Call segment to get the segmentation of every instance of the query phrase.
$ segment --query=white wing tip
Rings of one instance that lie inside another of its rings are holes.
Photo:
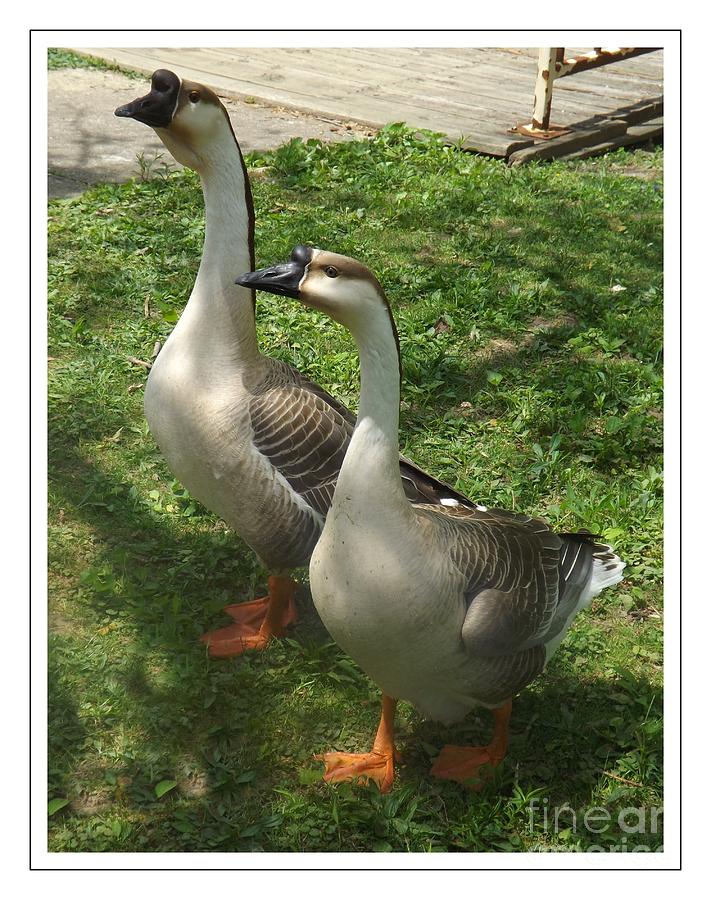
[[[595,555],[593,562],[593,567],[590,582],[588,588],[589,596],[597,596],[601,591],[618,583],[623,579],[623,575],[626,563],[609,548],[609,552],[605,554],[603,559]]]

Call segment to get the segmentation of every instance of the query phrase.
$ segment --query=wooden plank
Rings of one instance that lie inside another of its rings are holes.
[[[612,97],[604,93],[600,94],[573,88],[567,91],[563,90],[563,85],[556,82],[553,95],[553,105],[565,109],[574,106],[582,111],[602,112],[604,108],[616,108],[620,105],[620,101],[630,103],[642,98],[636,93],[618,97]],[[474,87],[477,97],[485,90],[491,95],[501,90],[502,96],[516,96],[513,92],[505,87],[499,87],[499,83],[494,72],[485,74],[481,73]],[[526,99],[526,109],[533,109],[533,90],[524,90],[517,95]]]
[[[517,150],[509,155],[508,160],[510,165],[516,166],[535,159],[546,159],[557,158],[571,152],[590,146],[602,143],[607,140],[626,133],[627,128],[624,122],[610,120],[599,123],[595,128],[576,131],[549,141],[542,141],[537,143],[532,147]]]
[[[344,52],[336,49],[315,51],[310,52],[309,59],[331,63],[335,60],[348,66],[368,65],[376,67],[380,70],[392,70],[422,78],[429,76],[444,78],[451,77],[458,78],[476,65],[476,60],[463,58],[455,60],[445,58],[437,59],[429,50],[424,56],[420,54],[419,59],[408,54],[404,55],[396,49],[386,51],[370,48],[354,48]]]
[[[376,96],[385,101],[390,99],[399,105],[405,100],[412,106],[431,110],[437,108],[461,118],[455,123],[464,128],[479,110],[497,114],[502,128],[508,128],[527,116],[531,103],[531,96],[528,92],[515,95],[500,86],[502,82],[494,80],[493,73],[491,79],[486,81],[487,89],[482,91],[482,79],[477,82],[475,92],[450,88],[443,92],[433,89],[432,85],[408,82],[405,90],[398,90],[396,84],[388,84],[376,93],[370,91],[368,96]],[[339,102],[359,87],[334,78],[334,90],[337,82]],[[589,113],[601,112],[599,104],[583,102],[577,105]],[[300,76],[300,72],[281,72],[296,81]],[[399,108],[393,108],[389,116],[399,116]],[[575,121],[579,116],[573,115],[569,121]],[[615,104],[609,104],[610,109],[615,108]],[[571,124],[567,119],[563,124]],[[497,91],[501,91],[497,99]]]
[[[460,48],[455,55],[447,54],[440,48],[412,48],[347,48],[340,54],[342,58],[347,60],[352,55],[361,59],[388,61],[391,65],[398,65],[407,69],[413,74],[421,70],[422,66],[430,68],[438,68],[442,71],[459,71],[471,67],[483,58],[482,51],[475,48]]]
[[[567,103],[570,92],[574,92],[576,106],[587,109],[592,113],[616,108],[619,104],[617,100],[629,101],[638,100],[646,91],[622,89],[615,83],[607,87],[601,79],[589,85],[591,93],[583,95],[581,89],[588,86],[579,84],[571,85],[569,78],[567,88],[564,80],[556,85],[556,90]],[[491,66],[476,68],[474,88],[478,100],[486,95],[482,89],[485,84],[490,87],[490,95],[493,102],[495,92],[499,92],[499,100],[506,98],[520,105],[525,101],[527,110],[532,101],[531,82],[524,80],[512,91],[510,87],[511,80],[502,82],[501,73]],[[466,84],[445,82],[449,99],[460,99],[465,105],[471,101],[471,89],[467,90]],[[407,87],[411,88],[413,81],[431,97],[435,95],[434,91],[428,90],[433,79],[422,80],[409,78]],[[514,110],[509,103],[508,113]],[[654,88],[658,93],[658,88],[655,84]]]
[[[269,99],[294,106],[361,120],[378,128],[390,121],[406,120],[419,127],[445,132],[455,140],[472,132],[473,123],[470,109],[463,107],[460,114],[454,111],[436,118],[433,114],[438,112],[437,106],[420,107],[408,101],[405,95],[390,98],[373,93],[367,96],[357,93],[345,93],[343,85],[330,86],[325,76],[311,76],[307,74],[293,81],[299,85],[299,91],[284,88],[281,84],[260,84]],[[259,82],[244,80],[253,73],[259,78],[261,70],[245,57],[240,66],[241,79],[235,80],[221,73],[222,65],[211,64],[211,84],[230,97],[236,92],[242,96],[257,93]],[[140,53],[131,53],[129,61],[131,65],[152,71],[157,60],[162,66],[171,64],[170,56],[158,48],[152,57],[146,58]],[[193,67],[202,63],[195,57],[195,50],[181,51],[181,66],[177,67],[185,77],[198,80],[201,71]],[[308,102],[310,95],[307,89],[310,84],[321,92],[316,106]],[[512,144],[511,136],[502,135],[502,143]],[[127,58],[122,54],[111,54],[122,59]]]
[[[416,76],[400,67],[387,67],[373,62],[368,69],[368,76],[371,80],[370,89],[373,78],[382,89],[391,87],[410,94],[410,100],[415,106],[427,100],[442,103],[451,103],[460,102],[463,107],[468,108],[472,105],[472,89],[464,82],[452,76],[445,78],[440,74],[423,78],[419,69]],[[302,69],[301,63],[294,65],[294,79],[306,72],[320,74],[334,83],[349,87],[352,91],[366,85],[362,80],[358,82],[348,77],[353,63],[340,61],[332,62],[320,55],[308,60],[308,69]],[[489,109],[495,109],[495,99],[493,95],[489,104],[474,104]],[[518,105],[529,91],[527,90],[515,96],[515,100]],[[264,53],[257,55],[250,55],[250,63],[257,57],[267,61],[268,57]],[[502,95],[509,98],[511,93],[506,89]],[[477,90],[475,94],[477,101],[481,96],[481,91]],[[492,95],[495,90],[493,79],[491,83]],[[512,101],[510,112],[514,109]],[[480,80],[475,85],[480,86]]]
[[[470,137],[462,140],[452,142],[464,150],[473,151],[497,157],[508,158],[512,153],[534,145],[534,139],[521,137],[515,140],[516,135],[510,135],[508,140],[488,135],[483,132],[474,131]]]
[[[355,119],[377,128],[390,121],[406,121],[410,126],[444,133],[452,140],[497,155],[531,148],[530,139],[507,133],[509,128],[528,119],[532,106],[537,49],[530,48],[196,48],[77,48],[149,74],[157,67],[173,68],[184,77],[207,83],[225,97],[254,96],[266,102],[340,120]],[[658,102],[662,89],[661,78],[655,80],[654,73],[662,71],[662,52],[626,60],[557,81],[553,101],[553,119],[560,124],[593,127],[594,121],[643,115],[628,111],[638,104]],[[623,70],[636,62],[635,73]]]
[[[658,138],[663,135],[663,125],[650,126],[634,126],[625,133],[613,138],[608,141],[573,152],[564,154],[561,158],[568,160],[583,159],[608,152],[623,146],[629,146]]]
[[[425,94],[417,89],[417,85],[398,87],[389,85],[380,89],[370,90],[367,95],[391,100],[395,104],[408,101],[414,107],[431,110],[440,110],[444,116],[453,115],[465,121],[482,114],[510,125],[511,119],[529,110],[530,104],[524,104],[508,98],[497,99],[493,94],[493,88],[484,94],[479,90],[471,93],[455,92],[429,93]],[[413,86],[417,94],[416,98],[412,98]]]
[[[631,96],[636,94],[643,97],[645,93],[659,92],[659,85],[657,81],[651,79],[642,81],[629,78],[624,78],[602,69],[598,69],[555,80],[555,90],[588,92],[596,94]]]
[[[451,81],[460,81],[466,77],[466,73],[474,69],[475,63],[468,60],[461,61],[459,65],[452,65],[450,61],[435,62],[429,55],[418,58],[404,57],[395,50],[381,50],[366,48],[359,48],[344,50],[332,48],[320,48],[312,50],[281,51],[288,65],[298,68],[305,68],[338,75],[339,71],[355,72],[364,71],[368,80],[372,83],[377,74],[384,77],[395,76],[417,80],[422,83],[427,83],[430,79],[447,83]],[[240,51],[239,57],[234,57],[237,64],[244,53],[264,59],[269,65],[273,64],[273,50],[261,48],[251,48],[247,51]]]
[[[610,114],[610,118],[619,118],[624,120],[630,125],[635,125],[641,123],[648,124],[651,119],[656,119],[663,115],[663,97],[660,96],[634,105],[630,107],[621,109]]]
[[[251,54],[253,58],[257,54],[267,53],[266,62],[267,71],[273,67],[275,54],[280,58],[286,56],[291,60],[298,59],[297,54],[293,51],[287,51],[256,48],[249,48],[240,52],[239,56],[234,56],[234,61],[237,65],[244,64],[245,58],[249,59]],[[211,50],[204,50],[188,48],[178,50],[172,52],[179,55],[178,65],[183,61],[190,62],[190,57],[197,53],[200,58],[200,67],[211,56],[217,56],[226,52],[220,49],[220,54],[218,54]],[[563,80],[557,85],[562,91],[565,87],[566,81]],[[351,74],[351,79],[362,83],[361,79],[355,78]],[[160,51],[164,62],[168,62],[163,52]],[[500,77],[500,73],[494,72],[495,77]],[[209,69],[214,70],[214,65],[211,65]],[[317,55],[326,51],[317,51]],[[314,56],[314,51],[310,51],[311,55]],[[572,79],[568,79],[569,86]],[[149,64],[146,68],[150,68]]]

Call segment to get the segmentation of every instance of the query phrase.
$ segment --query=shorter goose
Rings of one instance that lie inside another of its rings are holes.
[[[356,425],[339,475],[331,507],[310,564],[310,584],[316,608],[334,640],[376,681],[382,692],[382,714],[373,749],[367,754],[325,753],[327,782],[371,777],[384,793],[390,790],[398,757],[393,730],[396,701],[406,699],[429,717],[447,724],[459,720],[477,705],[494,709],[494,737],[487,747],[445,746],[432,767],[432,775],[480,787],[484,776],[506,756],[512,695],[534,680],[562,640],[576,613],[604,588],[621,581],[624,564],[609,548],[587,533],[555,534],[542,520],[494,508],[430,506],[407,503],[398,468],[398,428],[400,365],[397,332],[383,289],[367,268],[350,258],[317,249],[302,249],[298,260],[241,276],[239,284],[296,298],[332,317],[351,331],[359,350],[361,369],[360,405]]]

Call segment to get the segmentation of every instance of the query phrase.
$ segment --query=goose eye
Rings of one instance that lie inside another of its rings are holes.
[[[200,100],[200,94],[199,92],[194,90],[189,93],[189,98],[191,102],[196,103]]]
[[[334,278],[338,276],[339,272],[337,268],[333,266],[327,266],[324,270],[326,275],[331,278]]]

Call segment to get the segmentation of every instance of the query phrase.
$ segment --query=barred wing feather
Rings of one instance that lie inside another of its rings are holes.
[[[293,490],[321,515],[325,516],[331,503],[340,468],[357,418],[343,405],[322,388],[285,363],[272,359],[270,373],[260,384],[249,386],[252,396],[249,403],[254,445],[286,479]],[[444,501],[473,508],[471,501],[444,483],[429,475],[405,457],[400,457],[400,464],[404,490],[410,502],[438,504]]]

